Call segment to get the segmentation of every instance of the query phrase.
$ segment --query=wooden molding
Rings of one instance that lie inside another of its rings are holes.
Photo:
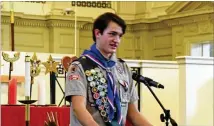
[[[2,75],[1,74],[0,79],[1,84],[3,82],[4,83],[8,83],[9,81],[9,76],[7,75]],[[23,83],[25,81],[25,77],[23,76],[11,76],[11,78],[16,78],[17,79],[17,83]]]
[[[176,2],[171,6],[167,9],[166,10],[167,13],[170,14],[175,14],[176,13],[189,3],[188,1],[183,2],[182,0],[182,2],[178,1]]]
[[[159,16],[155,18],[147,18],[149,19],[142,18],[138,18],[131,20],[126,20],[127,26],[127,31],[135,31],[146,30],[153,29],[151,30],[164,28],[167,26],[181,25],[189,23],[197,22],[211,19],[211,16],[214,11],[212,8],[202,8],[185,11],[181,11],[183,7],[184,8],[187,8],[189,2],[176,2],[169,8],[168,9],[168,15]],[[53,28],[57,27],[64,28],[75,28],[74,16],[50,15],[43,16],[41,15],[33,15],[25,14],[18,12],[14,12],[15,18],[15,26],[23,26],[40,27]],[[93,26],[93,23],[92,23],[94,19],[90,18],[82,17],[77,17],[78,20],[76,28],[82,30],[91,30]],[[1,20],[2,24],[10,24],[10,17],[9,12],[3,11],[2,14],[2,18]],[[207,5],[211,5],[208,3],[206,3]],[[201,6],[205,6],[203,3]],[[191,7],[193,6],[192,4]],[[172,10],[169,9],[171,8]],[[207,18],[202,18],[205,17]]]

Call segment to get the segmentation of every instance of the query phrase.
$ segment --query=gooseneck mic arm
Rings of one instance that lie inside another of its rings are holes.
[[[173,125],[171,126],[177,126],[177,124],[175,120],[171,118],[170,114],[170,110],[165,109],[165,108],[160,101],[151,88],[149,82],[146,80],[144,80],[143,83],[147,86],[149,90],[152,94],[162,109],[164,113],[163,115],[163,112],[160,116],[161,121],[164,122],[165,122],[166,126],[170,125],[169,124],[168,120],[169,121],[170,119],[170,123]],[[138,82],[138,83],[142,82],[142,77],[144,77],[135,73],[134,72],[132,76],[133,80],[134,80]]]

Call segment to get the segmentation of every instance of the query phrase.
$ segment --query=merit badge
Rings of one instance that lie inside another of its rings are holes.
[[[101,85],[100,85],[97,87],[99,91],[102,91],[103,90],[103,86]]]
[[[93,87],[92,90],[93,93],[96,93],[98,91],[96,87]]]
[[[106,113],[103,109],[101,112],[101,116],[106,116]]]
[[[87,81],[92,81],[94,79],[93,76],[89,76],[87,79],[89,80]]]
[[[99,77],[96,75],[94,75],[94,79],[97,79]]]
[[[102,103],[102,102],[100,99],[96,99],[96,104],[100,106]]]
[[[104,76],[103,75],[102,73],[98,73],[98,75],[96,75],[100,78]]]
[[[91,72],[88,70],[85,71],[86,76],[91,76]]]
[[[103,85],[106,89],[108,87],[107,83],[104,83]]]
[[[101,105],[97,108],[99,108],[99,110],[104,110],[104,107],[105,106]]]
[[[109,121],[107,117],[103,117],[104,122],[108,122]]]
[[[100,92],[100,96],[103,96],[101,97],[105,96],[106,93],[102,91]]]
[[[73,74],[69,75],[69,80],[78,80],[79,79],[79,75],[78,75]]]
[[[108,106],[108,102],[106,102],[105,104],[104,102],[104,108],[105,106],[107,113],[108,111],[107,112]]]
[[[91,81],[90,84],[91,87],[95,87],[96,85],[97,84],[93,81]]]
[[[102,99],[101,99],[103,103],[106,103],[107,101],[106,97],[102,97]]]
[[[93,95],[94,99],[98,99],[100,97],[99,93],[94,93]]]
[[[97,72],[93,69],[92,69],[89,71],[93,74],[95,74]]]
[[[100,73],[100,70],[97,66],[94,70],[98,73],[99,71]]]
[[[100,81],[100,82],[105,83],[106,82],[105,78],[101,78]]]

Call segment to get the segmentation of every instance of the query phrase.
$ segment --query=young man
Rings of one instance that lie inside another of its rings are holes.
[[[126,25],[123,19],[116,15],[112,13],[104,13],[97,18],[94,23],[93,30],[92,29],[94,43],[89,50],[85,50],[82,55],[78,60],[73,62],[71,66],[67,75],[66,86],[65,90],[66,100],[71,102],[71,126],[77,126],[81,125],[86,126],[125,126],[127,116],[134,126],[152,126],[139,112],[136,107],[134,103],[138,100],[138,96],[134,86],[129,68],[123,60],[117,59],[115,54],[118,47],[120,43],[121,38],[125,33]]]

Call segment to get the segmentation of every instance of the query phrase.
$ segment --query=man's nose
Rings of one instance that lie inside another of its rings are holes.
[[[117,35],[116,37],[115,35],[114,41],[119,43],[121,39],[121,37]]]

